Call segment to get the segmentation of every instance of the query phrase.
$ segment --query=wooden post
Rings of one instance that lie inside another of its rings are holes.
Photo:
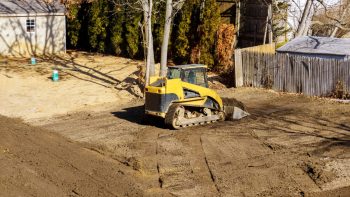
[[[235,52],[235,86],[238,87],[242,87],[243,85],[243,71],[242,58],[242,54],[241,49],[236,49]]]

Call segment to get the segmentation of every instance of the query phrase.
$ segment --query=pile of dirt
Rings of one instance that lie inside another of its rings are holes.
[[[224,105],[226,106],[237,107],[245,111],[247,110],[246,106],[242,102],[237,100],[238,99],[233,98],[223,97],[222,100]]]
[[[212,89],[217,90],[221,90],[226,89],[226,86],[218,81],[211,81],[213,82],[209,81],[209,88]]]
[[[105,157],[88,149],[81,147],[79,144],[73,143],[55,134],[37,127],[33,127],[23,123],[19,120],[12,119],[0,116],[0,196],[106,196],[141,196],[145,195],[139,178],[137,172],[113,159]]]
[[[223,90],[227,89],[227,88],[224,82],[223,78],[218,75],[214,73],[208,73],[208,84],[210,89],[219,90]]]

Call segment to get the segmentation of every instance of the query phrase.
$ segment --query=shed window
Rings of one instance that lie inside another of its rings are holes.
[[[26,28],[27,32],[32,33],[30,32],[35,32],[35,20],[33,19],[27,19],[26,22]]]

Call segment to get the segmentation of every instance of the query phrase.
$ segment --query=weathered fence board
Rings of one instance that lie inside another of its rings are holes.
[[[246,74],[244,76],[244,73],[251,73],[252,75],[252,68],[248,67],[249,68],[243,67],[243,63],[242,61],[248,62],[248,64],[254,63],[254,59],[249,59],[245,56],[246,60],[243,60],[244,57],[241,55],[245,54],[245,55],[252,53],[265,55],[266,54],[275,54],[276,50],[275,49],[275,43],[271,43],[273,44],[268,44],[252,47],[245,48],[241,49],[236,49],[235,52],[235,77],[236,87],[246,86],[247,84],[244,83],[244,79],[245,77],[249,77],[250,80],[253,76],[247,76]],[[245,72],[242,70],[245,69],[250,69],[249,71],[245,70]],[[254,81],[254,84],[257,85],[256,81]]]
[[[240,49],[236,49],[238,50],[235,50],[235,81],[236,87],[240,87],[243,86],[243,71],[242,58],[241,54],[242,54]]]
[[[275,62],[275,55],[273,54],[268,54],[252,52],[242,52],[243,76],[243,85],[245,86],[260,87],[267,87],[271,88],[272,87],[272,83],[274,79],[274,70],[273,66]],[[253,56],[255,58],[252,58],[252,54]]]
[[[310,57],[298,55],[292,55],[281,53],[275,54],[270,51],[266,53],[258,50],[241,50],[242,67],[243,75],[243,86],[258,87],[272,88],[279,91],[299,93],[312,96],[329,96],[336,89],[336,85],[339,81],[343,83],[345,91],[350,92],[350,61],[345,61],[337,59],[333,59],[314,57]]]

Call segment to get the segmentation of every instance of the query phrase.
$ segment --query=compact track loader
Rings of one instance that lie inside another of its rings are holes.
[[[207,124],[218,121],[223,121],[229,119],[240,119],[250,114],[246,112],[243,104],[231,99],[221,99],[219,95],[208,87],[207,66],[199,64],[192,64],[188,65],[180,65],[168,67],[167,77],[163,78],[157,77],[150,77],[150,85],[146,86],[145,91],[145,113],[148,115],[156,116],[164,118],[165,124],[171,128],[176,129],[203,124]]]

